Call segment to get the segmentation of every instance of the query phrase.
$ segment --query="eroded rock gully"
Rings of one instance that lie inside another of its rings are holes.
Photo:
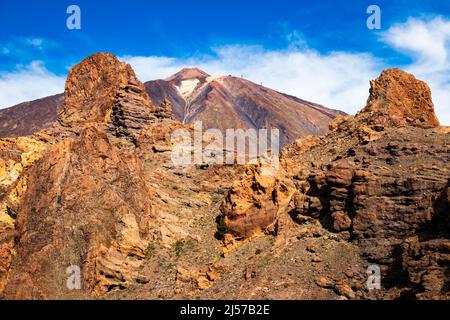
[[[178,128],[193,129],[173,120],[170,101],[154,106],[130,66],[107,54],[95,54],[71,69],[67,80],[63,108],[54,126],[31,136],[0,140],[0,297],[14,299],[60,299],[101,298],[172,299],[177,298],[231,299],[333,299],[380,298],[448,298],[449,286],[449,129],[438,126],[427,85],[400,70],[387,70],[373,82],[367,106],[355,116],[339,117],[330,125],[331,132],[325,136],[300,139],[283,149],[278,174],[270,175],[263,164],[240,166],[231,165],[174,166],[171,160],[171,133]],[[382,267],[382,291],[367,291],[365,269],[372,262]],[[82,288],[73,291],[66,286],[69,266],[80,266]]]

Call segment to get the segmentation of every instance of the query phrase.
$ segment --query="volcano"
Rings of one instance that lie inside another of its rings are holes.
[[[203,128],[207,129],[214,128],[223,131],[227,129],[252,129],[279,128],[281,145],[285,145],[294,141],[295,139],[309,135],[320,135],[327,132],[329,123],[337,116],[345,113],[288,95],[284,94],[242,78],[231,76],[212,76],[197,68],[184,68],[173,75],[163,79],[149,81],[144,84],[149,97],[155,105],[161,104],[165,98],[171,103],[174,117],[184,124],[191,124],[197,121],[202,121]],[[0,111],[0,137],[9,137],[29,135],[49,127],[55,121],[64,101],[64,96],[60,94],[17,105]]]

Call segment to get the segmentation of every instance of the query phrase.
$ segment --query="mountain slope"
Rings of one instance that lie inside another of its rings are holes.
[[[200,120],[205,128],[217,128],[223,131],[232,128],[253,129],[268,128],[278,128],[280,132],[282,145],[289,143],[299,137],[322,134],[327,131],[329,122],[342,112],[334,110],[290,96],[256,84],[244,79],[231,76],[213,77],[198,69],[185,69],[164,80],[146,82],[146,87],[153,101],[157,103],[166,95],[172,104],[176,118],[184,123],[190,124]]]
[[[60,94],[51,96],[36,100],[27,102],[24,102],[12,107],[0,110],[0,137],[15,136],[22,136],[29,135],[42,129],[50,126],[55,120],[64,100],[63,94]]]
[[[330,126],[330,131],[326,136],[301,139],[283,149],[281,158],[282,168],[276,176],[262,176],[260,166],[250,166],[242,178],[234,183],[221,207],[225,245],[233,249],[244,239],[253,239],[266,233],[275,233],[278,239],[275,246],[277,252],[290,250],[290,243],[298,241],[298,227],[310,230],[315,226],[333,233],[333,238],[357,246],[360,258],[366,261],[361,266],[353,262],[350,276],[336,278],[330,274],[315,280],[319,287],[331,289],[348,298],[388,298],[448,299],[450,294],[448,273],[450,236],[449,219],[450,207],[449,182],[450,129],[440,126],[435,114],[430,90],[427,84],[398,69],[389,69],[382,72],[378,79],[371,81],[370,95],[365,107],[355,116],[339,117]],[[369,266],[378,269],[382,277],[379,290],[372,290],[365,283]]]
[[[216,128],[223,131],[227,129],[270,128],[279,128],[281,144],[284,145],[306,135],[319,135],[328,131],[328,124],[338,115],[343,113],[261,86],[244,79],[230,76],[212,77],[203,71],[196,68],[186,68],[163,80],[156,80],[145,83],[145,88],[154,105],[160,105],[165,98],[170,101],[176,119],[189,125],[197,121],[202,121],[203,129]],[[60,95],[54,96],[20,104],[0,111],[0,118],[2,125],[0,129],[0,137],[29,135],[40,130],[48,127],[55,121],[63,103],[64,96]]]

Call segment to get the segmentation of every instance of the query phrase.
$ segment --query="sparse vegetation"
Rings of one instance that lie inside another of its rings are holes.
[[[262,268],[268,265],[272,262],[272,257],[270,255],[266,255],[262,257],[259,262],[256,266],[256,267],[261,268]]]
[[[147,247],[145,251],[145,255],[147,259],[148,258],[152,257],[156,249],[156,244],[154,242],[150,242]]]
[[[219,217],[217,221],[217,228],[216,237],[219,239],[223,239],[224,236],[228,231],[229,230],[223,218],[224,217]]]
[[[193,245],[192,241],[188,240],[181,239],[177,241],[176,241],[174,245],[174,252],[176,257],[178,257],[186,250],[192,247]]]

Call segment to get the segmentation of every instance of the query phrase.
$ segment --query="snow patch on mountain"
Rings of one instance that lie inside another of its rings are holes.
[[[176,88],[183,98],[186,99],[190,96],[197,86],[200,81],[197,79],[194,79],[190,80],[182,80],[179,86],[176,86]]]

